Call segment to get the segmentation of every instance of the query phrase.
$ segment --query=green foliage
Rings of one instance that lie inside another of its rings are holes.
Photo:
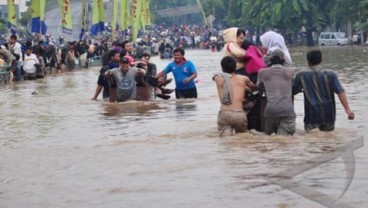
[[[332,25],[345,24],[347,21],[352,22],[356,29],[363,29],[368,27],[368,0],[274,0],[201,0],[206,16],[213,15],[216,19],[215,23],[225,23],[229,26],[275,28],[297,32],[303,27],[309,30],[316,31],[322,31],[327,27]],[[197,0],[151,0],[150,5],[151,11],[163,9],[168,9],[183,6],[197,4]],[[31,17],[30,8],[22,16],[20,20],[21,25],[25,25]],[[198,17],[202,14],[197,15],[189,15],[183,19],[201,22]],[[156,19],[157,24],[166,19]],[[175,19],[169,20],[175,25]],[[28,1],[26,6],[30,6],[30,1]],[[54,0],[46,0],[49,2]]]
[[[0,19],[0,29],[6,29],[6,26],[7,20],[3,19]]]

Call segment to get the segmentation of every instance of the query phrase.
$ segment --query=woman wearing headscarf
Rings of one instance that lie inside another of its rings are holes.
[[[269,31],[260,36],[260,39],[262,43],[263,49],[264,47],[267,51],[266,55],[264,56],[264,60],[267,65],[269,66],[270,64],[270,58],[273,50],[274,51],[276,49],[280,49],[283,51],[285,60],[284,66],[291,66],[292,64],[292,62],[290,54],[288,49],[286,46],[283,36],[273,31]]]

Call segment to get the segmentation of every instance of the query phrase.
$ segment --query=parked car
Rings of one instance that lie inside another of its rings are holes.
[[[322,46],[334,46],[347,45],[348,43],[348,38],[346,38],[346,36],[344,32],[322,32],[319,37],[318,42],[319,45]]]

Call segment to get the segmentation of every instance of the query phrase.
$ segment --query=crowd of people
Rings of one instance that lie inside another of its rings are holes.
[[[107,54],[111,48],[119,51],[120,53],[122,41],[112,41],[111,33],[108,37],[103,35],[96,37],[91,37],[89,33],[85,33],[81,41],[66,41],[62,36],[55,38],[47,34],[43,38],[41,34],[36,34],[31,38],[24,37],[20,40],[16,35],[12,35],[8,40],[2,41],[2,46],[0,50],[0,65],[8,68],[9,74],[8,82],[19,81],[27,79],[34,79],[41,78],[50,73],[72,70],[77,66],[84,67],[88,67],[88,60],[92,60],[95,57],[101,57],[105,55],[107,61],[109,58]],[[208,49],[216,43],[216,47],[220,50],[222,45],[221,36],[217,30],[195,25],[184,25],[169,27],[161,24],[139,34],[139,38],[133,43],[132,53],[137,60],[145,53],[152,55],[160,55],[161,58],[172,58],[174,48],[193,49],[203,48]],[[117,40],[131,40],[131,30],[127,29],[116,37]],[[30,55],[25,54],[29,48]]]
[[[296,117],[293,104],[293,96],[301,92],[304,92],[304,104],[305,108],[304,125],[305,130],[309,131],[317,128],[322,131],[334,131],[336,112],[334,93],[336,93],[349,119],[354,119],[354,115],[349,106],[344,89],[340,83],[336,73],[332,70],[324,68],[322,64],[322,54],[320,50],[312,50],[307,53],[308,71],[301,71],[294,76],[291,57],[282,35],[272,31],[266,32],[260,37],[262,46],[257,48],[245,40],[245,31],[238,28],[228,28],[224,33],[225,44],[224,49],[224,57],[221,61],[222,73],[215,75],[213,79],[216,83],[219,99],[221,104],[217,122],[220,136],[227,136],[253,129],[264,132],[269,135],[273,134],[284,135],[293,135],[295,131],[295,121]]]
[[[186,98],[197,98],[197,92],[194,80],[197,75],[196,68],[192,62],[184,58],[185,53],[184,49],[180,47],[173,50],[173,54],[174,60],[168,64],[166,68],[161,72],[157,74],[157,68],[155,64],[149,62],[151,56],[147,53],[143,53],[138,57],[132,54],[133,50],[132,44],[128,39],[121,44],[115,43],[113,47],[108,54],[108,59],[103,58],[103,66],[100,71],[95,92],[92,99],[96,100],[103,89],[103,99],[112,102],[124,102],[128,100],[135,100],[146,101],[151,100],[157,97],[164,99],[169,99],[171,93],[175,91],[175,95],[177,99]],[[175,80],[176,86],[175,90],[164,87],[171,82],[171,79],[167,79],[167,74],[172,72]]]
[[[11,35],[8,42],[3,44],[0,50],[0,65],[4,66],[8,72],[9,76],[8,82],[27,80],[32,80],[45,77],[48,74],[58,72],[63,72],[67,70],[72,70],[84,60],[83,66],[87,66],[87,62],[88,58],[102,55],[108,50],[108,46],[105,43],[100,45],[96,44],[89,45],[82,41],[76,42],[78,41],[69,42],[65,45],[57,46],[47,35],[45,39],[21,42],[16,35]]]
[[[9,42],[0,47],[0,61],[9,66],[9,82],[41,78],[54,71],[62,72],[66,70],[72,70],[78,65],[82,67],[88,67],[88,60],[94,57],[102,57],[102,66],[98,75],[96,88],[91,99],[96,101],[101,93],[104,100],[111,102],[124,102],[130,100],[150,101],[156,98],[169,99],[174,91],[176,99],[198,98],[196,83],[197,71],[195,65],[189,60],[185,59],[185,50],[189,48],[198,48],[202,47],[213,50],[222,50],[224,55],[220,65],[224,73],[217,73],[213,78],[216,84],[218,94],[221,105],[217,121],[220,136],[226,136],[254,129],[268,134],[291,135],[295,134],[295,121],[296,117],[293,104],[293,95],[304,92],[305,117],[304,122],[306,131],[318,128],[322,131],[330,131],[334,129],[336,111],[334,93],[336,93],[346,112],[349,119],[354,119],[354,114],[350,109],[344,90],[335,72],[322,66],[322,53],[318,49],[308,52],[307,59],[310,70],[300,72],[295,75],[292,66],[292,60],[283,36],[273,31],[266,32],[260,38],[262,46],[253,45],[251,41],[247,40],[245,31],[238,28],[228,28],[220,35],[206,28],[190,26],[183,26],[167,29],[159,27],[150,32],[140,36],[139,40],[134,43],[130,40],[112,42],[110,38],[94,43],[87,39],[71,42],[64,45],[57,44],[47,35],[45,40],[29,41],[21,44],[15,35],[10,36]],[[150,62],[151,55],[158,55],[162,58],[174,58],[161,72],[157,72],[157,66]],[[167,89],[166,85],[173,80],[166,77],[169,72],[173,74],[176,89]]]

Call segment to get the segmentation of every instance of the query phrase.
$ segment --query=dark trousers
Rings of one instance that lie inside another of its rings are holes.
[[[196,87],[191,89],[185,90],[175,90],[175,94],[177,99],[188,98],[197,98],[197,91]]]

